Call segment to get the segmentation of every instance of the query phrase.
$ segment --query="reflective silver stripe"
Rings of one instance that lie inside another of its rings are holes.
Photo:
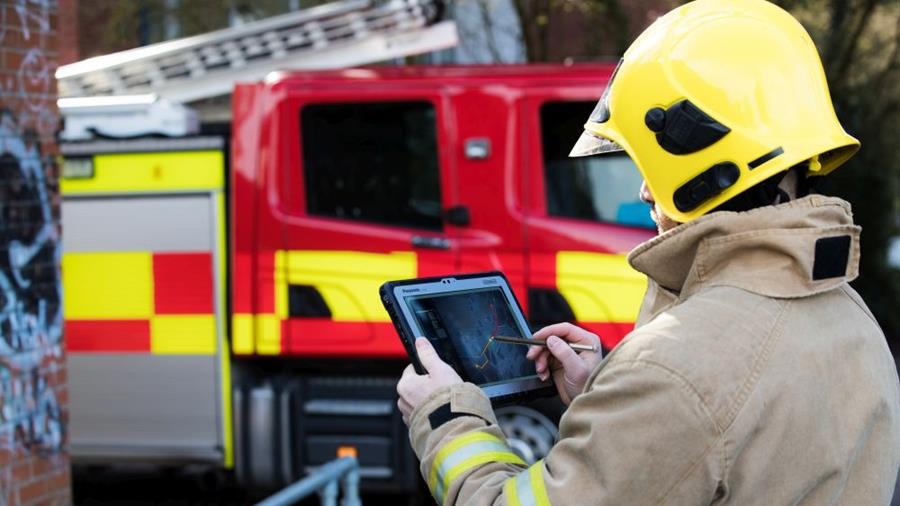
[[[518,474],[515,479],[515,487],[520,506],[536,506],[535,500],[531,485],[528,468]]]
[[[438,468],[437,475],[437,480],[434,492],[439,504],[443,504],[444,496],[446,492],[445,487],[445,479],[451,470],[459,465],[481,453],[494,452],[512,453],[508,446],[502,443],[494,441],[476,441],[460,448],[445,458]]]
[[[510,478],[504,488],[505,493],[508,506],[551,506],[544,481],[543,472],[544,469],[543,460],[539,460],[527,469],[517,474],[514,478]]]

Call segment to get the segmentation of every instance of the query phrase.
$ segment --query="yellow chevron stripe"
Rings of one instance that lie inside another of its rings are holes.
[[[352,251],[278,251],[276,255],[276,314],[287,318],[287,284],[313,285],[322,296],[332,313],[332,319],[336,321],[360,321],[389,322],[390,318],[384,309],[378,294],[378,288],[386,281],[415,277],[417,272],[417,259],[414,252],[369,253]]]
[[[578,321],[628,322],[636,319],[640,304],[647,287],[646,277],[633,269],[627,263],[625,255],[618,255],[587,252],[559,252],[556,259],[557,287],[569,303]]]

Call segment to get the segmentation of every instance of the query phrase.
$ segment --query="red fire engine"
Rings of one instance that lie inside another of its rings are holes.
[[[631,329],[646,282],[626,265],[624,253],[653,234],[647,207],[638,200],[639,175],[625,155],[572,159],[566,156],[614,68],[610,64],[568,66],[378,67],[309,72],[276,72],[257,83],[235,86],[228,135],[194,135],[174,138],[96,139],[63,144],[63,274],[71,398],[70,445],[76,461],[206,462],[233,469],[241,481],[269,488],[292,481],[334,457],[338,446],[356,446],[366,489],[413,490],[418,482],[417,466],[395,404],[395,383],[406,361],[404,351],[378,298],[378,286],[386,280],[489,270],[504,271],[534,326],[569,320],[597,332],[610,349]],[[498,415],[516,450],[531,461],[544,455],[555,439],[553,417],[560,407],[545,402],[501,409]]]

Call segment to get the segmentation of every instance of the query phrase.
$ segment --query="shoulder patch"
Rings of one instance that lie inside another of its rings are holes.
[[[812,276],[812,280],[821,280],[830,278],[839,277],[846,275],[851,243],[851,237],[847,235],[823,238],[818,239],[815,244],[815,253]]]

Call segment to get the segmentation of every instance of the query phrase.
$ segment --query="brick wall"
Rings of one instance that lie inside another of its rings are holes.
[[[59,272],[60,238],[57,148],[54,138],[59,122],[55,101],[54,71],[58,60],[57,29],[58,6],[55,0],[0,0],[0,505],[71,504],[69,462],[66,450],[66,371],[62,341],[61,291]]]
[[[81,60],[81,56],[79,40],[79,0],[63,0],[58,3],[58,18],[62,21],[57,25],[58,45],[59,54],[58,57],[58,65],[64,65]]]

